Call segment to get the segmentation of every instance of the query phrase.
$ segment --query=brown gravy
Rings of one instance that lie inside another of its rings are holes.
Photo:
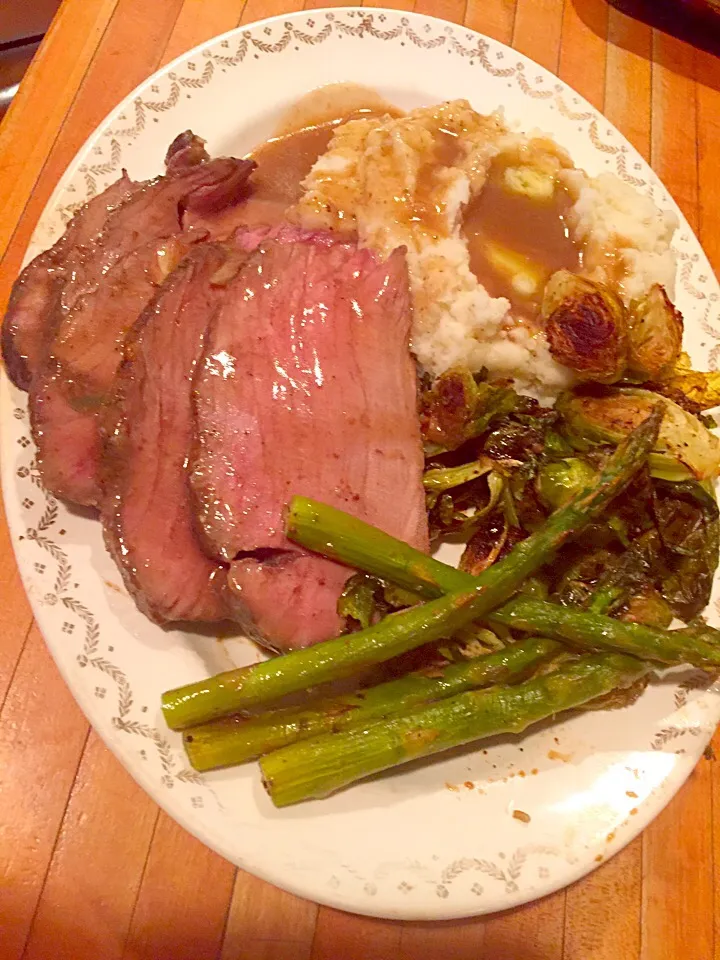
[[[268,140],[253,151],[250,155],[259,165],[252,176],[252,193],[245,205],[245,222],[249,224],[274,224],[283,218],[286,210],[300,199],[302,183],[321,154],[325,152],[332,137],[334,128],[341,120],[312,126]]]
[[[438,171],[445,167],[453,167],[462,156],[462,148],[457,135],[453,132],[440,127],[435,130],[433,155],[431,161],[422,165],[418,172],[415,192],[412,204],[405,203],[405,197],[397,197],[398,220],[407,224],[416,223],[422,227],[425,234],[436,239],[440,239],[447,234],[446,203],[437,199],[444,194],[444,189],[438,179]]]
[[[281,119],[275,131],[274,137],[281,137],[308,128],[329,124],[336,125],[348,119],[364,115],[381,116],[388,114],[394,117],[401,116],[403,112],[386,101],[375,91],[370,88],[352,83],[333,83],[310,92],[294,103]]]
[[[487,182],[477,198],[469,204],[464,217],[463,231],[468,244],[471,268],[491,296],[508,298],[518,313],[532,316],[536,314],[543,284],[550,274],[564,268],[576,273],[580,267],[580,250],[570,237],[566,218],[573,201],[564,189],[558,184],[551,199],[541,200],[510,192],[503,184],[503,175],[508,164],[498,158],[491,166]],[[535,268],[542,278],[538,291],[524,294],[514,287],[507,273],[499,269],[488,257],[488,244],[497,244]]]
[[[253,150],[249,155],[259,166],[252,176],[252,193],[239,212],[245,225],[274,224],[283,219],[286,211],[300,199],[302,183],[321,154],[325,153],[336,127],[350,120],[385,115],[399,116],[403,113],[388,103],[374,91],[356,84],[338,83],[315,90],[299,100],[282,118],[273,137]]]
[[[214,236],[228,236],[239,226],[275,225],[285,219],[287,211],[299,200],[302,192],[301,184],[318,158],[327,148],[335,127],[353,115],[274,137],[254,148],[247,156],[255,160],[258,166],[251,176],[250,181],[251,192],[246,200],[212,217]]]

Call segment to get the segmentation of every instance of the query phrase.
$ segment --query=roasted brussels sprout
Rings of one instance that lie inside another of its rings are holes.
[[[431,538],[450,534],[469,536],[478,525],[484,515],[495,508],[504,492],[505,480],[495,468],[496,464],[488,458],[484,457],[477,461],[453,467],[432,464],[424,473],[423,482],[425,487]]]
[[[502,510],[497,509],[485,515],[470,539],[467,543],[459,564],[460,568],[476,576],[490,566],[499,558],[509,536],[510,528]]]
[[[603,383],[614,383],[622,377],[627,363],[628,337],[626,310],[618,296],[606,286],[573,274],[566,270],[560,270],[551,276],[545,287],[541,311],[546,324],[545,330],[552,355],[560,363],[574,370],[581,380]]]
[[[651,478],[675,482],[681,482],[693,479],[694,475],[686,466],[667,453],[651,452],[648,458],[648,467]]]
[[[442,494],[449,490],[473,481],[490,472],[496,466],[489,458],[484,457],[479,460],[453,467],[437,466],[430,466],[423,475],[423,483],[426,493],[427,508],[432,508]]]
[[[662,286],[655,284],[645,296],[631,303],[628,316],[628,372],[631,377],[640,381],[654,380],[662,381],[671,375],[680,355],[683,335],[683,321],[681,313],[675,309]]]
[[[421,399],[421,423],[427,454],[435,454],[456,449],[468,440],[485,432],[494,421],[510,413],[528,399],[522,398],[510,387],[490,384],[481,380],[464,367],[456,367],[445,372],[435,380],[431,387],[423,392]]]
[[[358,573],[351,577],[346,583],[342,593],[338,599],[337,610],[340,616],[347,619],[356,629],[365,629],[387,611],[378,609],[378,599],[382,593],[382,584],[375,578],[363,573]]]
[[[702,480],[714,477],[720,472],[720,441],[694,416],[667,398],[646,390],[626,388],[594,393],[572,392],[561,395],[556,406],[563,416],[565,434],[577,449],[585,450],[596,444],[616,444],[649,415],[658,402],[664,404],[665,412],[655,452],[666,454],[687,468],[696,479]]]
[[[537,476],[537,490],[541,500],[551,510],[557,509],[564,504],[579,491],[591,486],[596,476],[596,471],[584,461],[578,458],[567,458],[556,462],[545,463],[540,469]]]
[[[665,629],[669,627],[674,617],[673,610],[656,588],[646,583],[635,595],[631,596],[625,605],[621,615],[621,619],[657,627]]]
[[[701,372],[692,370],[690,358],[684,352],[679,358],[672,372],[665,381],[658,385],[659,390],[681,405],[685,406],[693,412],[700,412],[720,405],[720,372]]]
[[[654,499],[656,523],[665,554],[666,571],[662,577],[661,593],[676,615],[687,623],[701,613],[709,601],[720,548],[720,534],[718,520],[718,509],[714,496],[701,483],[690,482],[679,484],[658,484]]]

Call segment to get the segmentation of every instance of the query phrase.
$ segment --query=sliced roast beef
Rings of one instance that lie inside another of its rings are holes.
[[[253,161],[230,158],[209,159],[199,138],[194,138],[192,148],[186,146],[174,153],[170,146],[168,173],[142,185],[127,202],[116,209],[106,220],[104,229],[91,248],[85,247],[67,263],[67,278],[62,290],[62,310],[70,310],[79,298],[95,290],[113,265],[144,244],[178,234],[182,230],[184,210],[198,208],[204,211],[209,203],[215,206],[231,205],[241,199],[246,181],[254,166]],[[187,141],[189,134],[185,133],[175,140]],[[185,158],[181,164],[177,159],[178,155]]]
[[[127,342],[117,385],[117,423],[109,432],[104,461],[102,518],[106,543],[139,607],[155,621],[213,621],[224,618],[225,566],[204,554],[195,535],[187,472],[187,465],[192,436],[191,382],[202,351],[205,330],[224,288],[210,282],[226,258],[223,249],[214,244],[205,244],[192,251],[165,284],[142,315]]]
[[[74,461],[97,465],[98,440],[93,436],[90,421],[100,424],[96,412],[110,399],[125,337],[171,266],[161,260],[176,261],[192,242],[203,238],[197,231],[191,235],[181,232],[184,211],[195,203],[202,211],[219,204],[239,201],[244,184],[254,164],[230,158],[208,159],[201,140],[187,133],[178,137],[168,153],[168,174],[145,184],[108,216],[100,236],[65,260],[65,277],[57,310],[59,317],[47,359],[34,378],[30,393],[35,435],[48,489],[57,496],[79,503],[96,504],[100,495],[99,483],[76,487],[63,465],[53,460],[67,456],[62,444],[56,442],[54,416],[69,401],[87,423],[84,430],[76,434],[78,444],[83,437],[87,446],[73,449],[70,455]],[[50,400],[54,392],[64,393],[64,397]],[[46,398],[42,405],[35,399]]]
[[[132,182],[123,171],[121,178],[81,207],[68,224],[64,233],[53,246],[30,262],[16,280],[2,327],[2,353],[8,375],[19,388],[26,390],[44,355],[47,343],[54,331],[54,322],[57,318],[56,307],[62,281],[64,263],[72,256],[77,256],[80,249],[93,242],[101,232],[110,213],[141,186]]]
[[[93,409],[102,404],[112,390],[122,354],[124,340],[137,318],[163,281],[189,250],[190,244],[181,234],[169,239],[153,240],[140,246],[113,265],[95,291],[80,298],[64,318],[52,345],[53,357],[71,400],[83,409]]]
[[[351,572],[347,567],[299,550],[289,549],[270,554],[266,557],[244,557],[232,562],[228,576],[228,598],[235,618],[243,627],[248,636],[265,646],[281,652],[305,646],[336,636],[342,632],[343,624],[337,613],[337,601]]]
[[[46,487],[54,493],[83,505],[97,505],[99,495],[98,468],[101,452],[100,426],[103,407],[114,394],[114,385],[126,335],[157,289],[163,278],[158,265],[158,241],[140,248],[115,264],[95,293],[83,296],[67,315],[54,341],[53,356],[42,365],[30,388],[30,407],[33,432],[38,450],[38,459]],[[176,257],[185,248],[178,243],[174,252],[166,255]]]
[[[263,242],[228,288],[227,296],[212,323],[195,383],[197,442],[192,459],[191,481],[204,542],[211,555],[230,563],[230,593],[236,614],[254,633],[281,650],[307,645],[339,633],[342,626],[336,612],[337,599],[348,574],[347,569],[301,550],[283,536],[283,512],[292,494],[304,494],[338,506],[426,551],[429,545],[422,481],[423,460],[416,406],[416,376],[408,345],[410,318],[408,280],[404,251],[397,251],[384,263],[373,253],[325,234],[286,228]]]
[[[45,487],[52,492],[72,490],[74,502],[83,505],[95,505],[97,496],[97,466],[101,453],[101,443],[97,425],[97,414],[91,410],[77,410],[73,408],[64,390],[57,385],[58,372],[46,364],[43,379],[35,378],[30,409],[32,431],[38,450],[38,465]]]
[[[209,157],[205,147],[205,142],[188,129],[174,138],[165,155],[165,163],[166,173],[174,175],[206,161]]]

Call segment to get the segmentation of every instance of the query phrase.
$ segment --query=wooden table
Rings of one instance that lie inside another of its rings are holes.
[[[208,960],[437,960],[708,960],[720,957],[720,765],[708,754],[675,800],[640,838],[585,880],[543,901],[504,914],[474,920],[433,924],[388,922],[347,915],[298,900],[234,868],[191,838],[152,803],[89,729],[44,647],[19,580],[5,524],[0,538],[0,960],[111,960]],[[599,0],[419,0],[404,7],[462,22],[515,47],[558,74],[604,112],[653,164],[698,234],[716,269],[720,268],[720,62],[622,15]],[[196,44],[239,24],[302,7],[300,0],[66,0],[0,130],[0,309],[4,304],[35,223],[59,176],[89,133],[121,98],[159,66]]]

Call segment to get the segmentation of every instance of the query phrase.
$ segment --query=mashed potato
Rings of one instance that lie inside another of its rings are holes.
[[[360,241],[386,255],[399,246],[406,247],[414,306],[412,349],[422,367],[434,376],[459,363],[476,372],[485,366],[492,376],[513,378],[518,388],[542,397],[552,396],[572,382],[572,373],[552,358],[542,330],[513,316],[508,299],[490,296],[471,270],[468,246],[462,232],[463,209],[485,184],[490,163],[500,152],[541,156],[553,176],[563,176],[575,202],[572,215],[576,241],[586,249],[586,262],[594,273],[602,271],[608,245],[624,244],[620,253],[628,298],[644,292],[659,276],[675,272],[668,244],[673,224],[648,201],[608,174],[590,181],[581,171],[561,169],[572,164],[559,148],[547,139],[529,138],[510,131],[499,115],[480,116],[465,100],[415,110],[399,118],[361,118],[341,125],[303,184],[304,192],[292,215],[305,226],[358,234]]]
[[[676,262],[670,243],[679,221],[672,211],[658,209],[650,197],[639,193],[629,184],[608,172],[591,179],[582,170],[568,170],[561,173],[561,178],[575,201],[571,224],[575,237],[584,247],[584,272],[593,279],[606,282],[614,280],[626,302],[644,295],[655,282],[662,285],[670,298],[674,297]]]

